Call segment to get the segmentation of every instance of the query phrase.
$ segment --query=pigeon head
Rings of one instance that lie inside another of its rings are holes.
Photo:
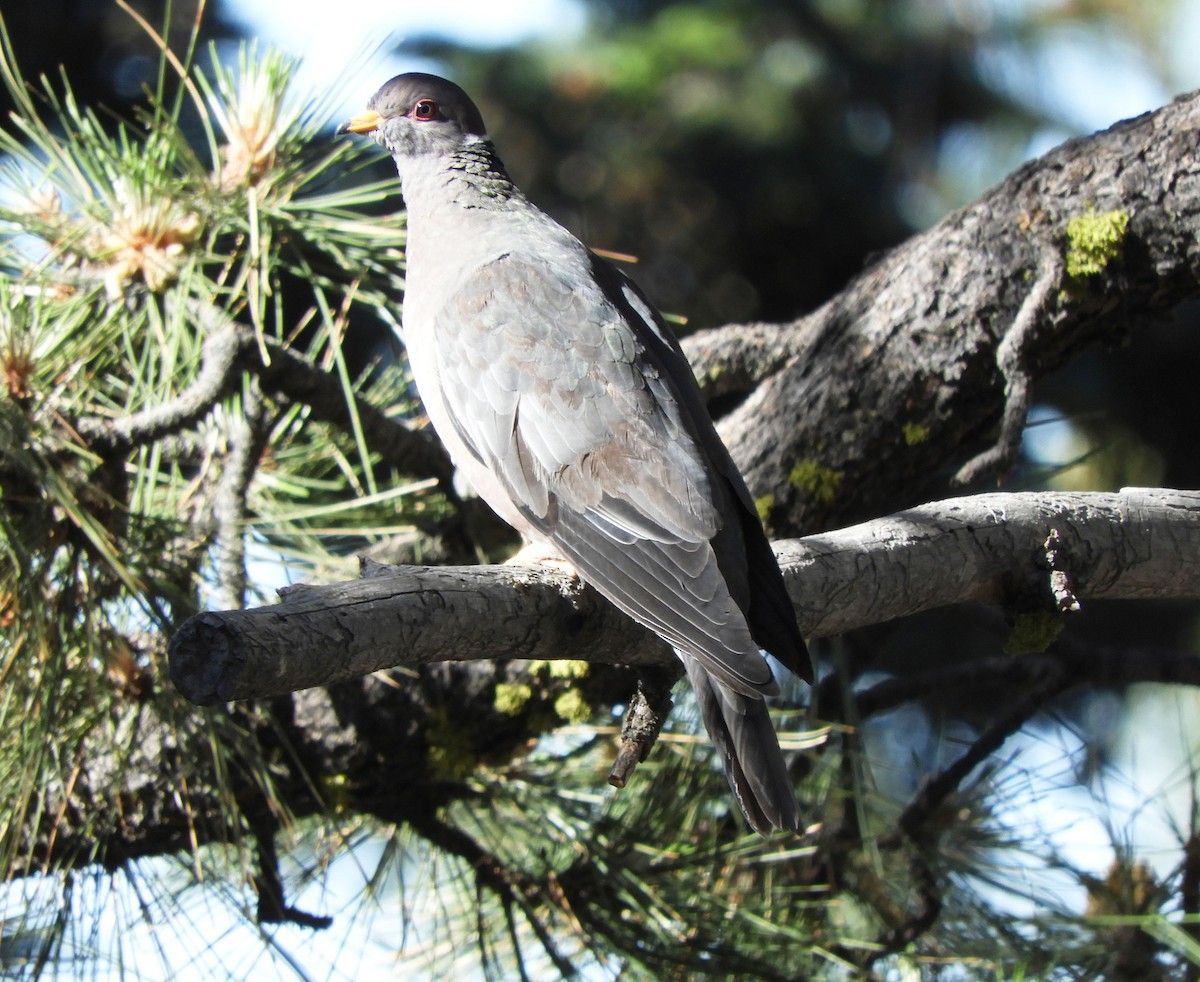
[[[454,151],[466,145],[486,141],[486,131],[480,112],[467,94],[458,85],[437,76],[421,73],[406,73],[390,79],[369,100],[365,112],[354,117],[338,127],[337,134],[351,133],[368,134],[397,158],[431,154],[440,155]]]

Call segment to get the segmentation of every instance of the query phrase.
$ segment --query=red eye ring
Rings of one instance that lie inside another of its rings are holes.
[[[415,103],[411,112],[412,117],[416,120],[421,121],[427,121],[436,119],[439,115],[439,111],[437,103],[430,99],[421,99]]]

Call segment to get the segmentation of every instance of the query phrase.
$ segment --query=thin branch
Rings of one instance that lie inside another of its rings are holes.
[[[919,839],[922,827],[950,795],[954,793],[974,769],[990,757],[1005,741],[1048,703],[1072,685],[1071,677],[1061,670],[1055,669],[1050,671],[1040,684],[992,722],[960,757],[936,775],[928,776],[897,820],[896,825],[900,832],[912,839]]]
[[[876,940],[879,949],[869,951],[862,961],[868,967],[874,965],[879,959],[903,950],[916,941],[930,930],[941,915],[943,904],[938,882],[931,866],[925,857],[918,852],[911,857],[910,864],[913,874],[913,884],[917,897],[917,906],[903,923],[883,932]]]
[[[1039,685],[993,721],[962,755],[939,773],[928,776],[897,819],[895,832],[884,835],[879,842],[880,848],[895,848],[906,838],[920,843],[924,826],[970,774],[996,752],[1004,742],[1033,716],[1071,685],[1070,675],[1057,666],[1051,666]],[[929,863],[919,849],[909,858],[918,900],[917,907],[903,923],[884,932],[878,939],[880,950],[871,953],[865,961],[869,966],[883,956],[903,949],[930,930],[940,915],[943,905],[937,880]]]
[[[243,411],[230,428],[228,450],[213,499],[213,509],[216,526],[217,561],[216,566],[218,596],[224,605],[235,608],[244,605],[247,582],[245,559],[245,523],[247,515],[247,497],[252,480],[269,437],[269,422],[257,381],[253,378],[245,391]]]
[[[253,876],[253,882],[258,898],[256,917],[259,924],[281,924],[290,923],[316,930],[328,929],[333,923],[333,917],[312,914],[287,904],[274,837],[278,827],[277,821],[264,810],[262,814],[251,819],[256,848],[258,870]]]
[[[242,340],[237,329],[232,326],[208,336],[203,347],[201,367],[194,381],[175,397],[139,412],[113,419],[89,417],[76,421],[75,428],[94,448],[121,450],[150,443],[170,435],[182,433],[195,425],[225,396],[234,390],[242,352]]]
[[[310,407],[313,418],[332,424],[344,432],[352,432],[351,413],[342,384],[335,374],[321,370],[292,349],[266,339],[271,365],[264,365],[258,355],[252,329],[239,325],[238,330],[245,351],[255,344],[255,357],[247,362],[247,368],[259,376],[266,391],[280,394]],[[353,404],[364,431],[370,434],[370,449],[379,455],[383,464],[411,477],[437,477],[447,488],[453,479],[453,467],[445,450],[428,429],[416,429],[380,408],[355,395]]]
[[[681,675],[680,670],[647,672],[639,680],[637,689],[626,713],[621,732],[617,756],[610,770],[608,781],[613,787],[624,788],[631,772],[637,764],[645,761],[672,709],[671,688]]]
[[[473,868],[478,884],[491,890],[504,904],[514,903],[522,912],[547,956],[564,979],[575,977],[576,971],[571,962],[559,952],[554,940],[535,908],[534,900],[553,906],[544,883],[509,867],[499,858],[486,850],[463,830],[447,824],[432,815],[414,815],[410,820],[415,830],[436,846],[466,861]]]
[[[76,421],[76,430],[97,449],[123,450],[183,433],[196,424],[222,399],[237,391],[243,371],[259,377],[263,390],[309,406],[313,418],[349,431],[351,410],[339,378],[317,366],[296,351],[270,338],[263,338],[271,361],[265,365],[259,354],[258,338],[252,327],[227,320],[215,326],[213,313],[191,312],[201,324],[207,321],[212,329],[204,346],[201,366],[195,380],[176,397],[154,407],[117,419],[89,417]],[[406,475],[437,478],[448,486],[454,471],[445,450],[428,432],[415,429],[355,395],[354,408],[364,428],[371,433],[371,447],[385,464]]]
[[[1153,682],[1200,687],[1200,661],[1193,652],[1139,647],[1096,647],[1060,638],[1046,654],[1007,655],[975,659],[962,664],[942,665],[935,669],[888,678],[852,695],[853,717],[865,720],[917,699],[928,699],[963,688],[1030,686],[1056,671],[1063,671],[1077,684],[1120,687],[1145,682]],[[831,674],[820,682],[814,699],[823,720],[836,721],[845,719],[846,713],[841,693],[842,681]]]

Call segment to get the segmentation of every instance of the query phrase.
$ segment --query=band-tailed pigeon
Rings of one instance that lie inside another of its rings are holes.
[[[479,110],[457,85],[436,76],[411,72],[391,79],[370,99],[367,110],[337,130],[370,135],[395,157],[409,219],[403,335],[414,378],[430,419],[458,466],[492,508],[532,542],[546,544],[571,563],[585,582],[670,643],[680,656],[741,808],[756,831],[801,828],[791,782],[763,700],[778,688],[762,648],[809,681],[812,673],[785,586],[746,487],[711,421],[690,368],[665,323],[636,286],[533,204],[513,185],[485,131]]]

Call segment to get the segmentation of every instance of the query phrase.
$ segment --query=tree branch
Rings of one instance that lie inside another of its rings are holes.
[[[1024,166],[980,198],[884,256],[819,309],[789,325],[698,333],[685,341],[685,349],[710,396],[738,391],[747,397],[720,427],[753,493],[768,509],[772,528],[794,534],[887,513],[929,494],[930,475],[951,476],[946,448],[960,448],[967,458],[1005,406],[1007,350],[1016,352],[1027,379],[1039,378],[1090,341],[1120,338],[1200,293],[1195,243],[1200,235],[1200,159],[1192,152],[1200,124],[1200,92],[1093,136],[1072,140]],[[1129,219],[1106,262],[1094,272],[1068,277],[1063,260],[1072,247],[1069,222],[1090,212],[1117,212]],[[1023,310],[1040,326],[1022,338]]]
[[[961,602],[1003,603],[1033,593],[1045,596],[1047,610],[1056,609],[1055,587],[1065,566],[1070,568],[1076,596],[1081,600],[1200,597],[1200,492],[1129,488],[1117,493],[990,493],[935,502],[846,529],[775,544],[805,635],[826,636]],[[1052,528],[1059,533],[1056,569],[1046,559],[1046,541]]]
[[[228,320],[217,323],[211,312],[196,313],[198,321],[211,330],[204,346],[201,367],[194,382],[174,398],[141,412],[113,419],[91,417],[76,421],[76,430],[97,449],[122,450],[181,433],[196,424],[222,399],[236,391],[243,372],[259,377],[264,391],[309,406],[313,417],[350,432],[352,412],[339,379],[291,348],[270,338],[262,338],[271,361],[265,365],[260,354],[259,337],[251,327]],[[448,486],[454,472],[444,448],[426,431],[420,431],[356,396],[353,405],[365,430],[371,433],[371,447],[390,466],[402,474],[437,478]]]
[[[922,827],[974,770],[1000,748],[1004,742],[1072,684],[1070,676],[1058,666],[1051,664],[1043,677],[1015,704],[1010,706],[986,728],[963,754],[941,771],[926,776],[916,793],[903,810],[896,822],[897,832],[916,840],[921,838]],[[888,845],[898,845],[898,838],[890,835],[884,838]]]
[[[1129,489],[1116,494],[990,494],[938,502],[838,532],[775,543],[804,634],[823,636],[958,602],[1000,602],[1043,595],[1046,610],[1056,610],[1055,579],[1067,565],[1079,600],[1157,597],[1200,598],[1200,493]],[[642,666],[675,664],[669,647],[586,589],[553,570],[507,566],[398,568],[394,575],[320,587],[306,586],[285,591],[282,604],[256,609],[203,613],[185,622],[170,643],[171,678],[186,698],[204,704],[276,694],[356,677],[401,664],[417,665],[450,660],[583,657],[596,663]],[[1051,530],[1057,532],[1057,567],[1051,570],[1045,544]]]
[[[174,398],[128,416],[110,419],[88,417],[77,420],[74,427],[91,445],[99,449],[118,450],[149,443],[192,427],[202,419],[220,399],[233,391],[243,347],[243,339],[233,325],[209,335],[204,344],[201,366],[194,381]]]

